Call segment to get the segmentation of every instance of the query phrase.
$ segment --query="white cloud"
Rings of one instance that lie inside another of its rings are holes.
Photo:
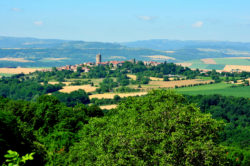
[[[201,21],[198,21],[196,22],[191,26],[195,28],[200,28],[205,24]]]
[[[20,12],[22,10],[19,8],[12,8],[11,10],[15,12]]]
[[[155,19],[155,17],[151,16],[138,16],[138,19],[145,21],[151,21]]]
[[[43,21],[36,21],[33,23],[37,26],[42,26],[43,25]]]

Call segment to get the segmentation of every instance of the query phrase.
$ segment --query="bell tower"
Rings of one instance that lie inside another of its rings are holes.
[[[101,54],[100,53],[96,55],[96,65],[100,64],[101,62]]]

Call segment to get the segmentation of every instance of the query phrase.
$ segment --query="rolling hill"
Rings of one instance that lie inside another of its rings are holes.
[[[74,41],[67,40],[47,39],[26,38],[6,37],[0,37],[0,67],[15,67],[19,66],[24,67],[47,67],[69,65],[92,61],[95,61],[95,55],[100,52],[103,56],[103,61],[120,60],[128,60],[135,58],[138,60],[143,60],[148,61],[152,60],[156,61],[181,62],[204,59],[205,58],[222,58],[229,57],[250,56],[250,52],[245,50],[250,50],[250,43],[216,42],[192,41],[151,40],[149,41],[142,41],[127,43],[110,43],[96,42]]]
[[[170,50],[189,49],[203,48],[218,49],[224,49],[222,50],[228,49],[242,51],[250,51],[250,43],[235,42],[221,41],[202,41],[196,40],[198,41],[189,40],[185,41],[179,40],[156,39],[152,40],[145,40],[130,42],[125,42],[120,44],[122,44],[129,47],[140,48],[145,48],[161,50]]]

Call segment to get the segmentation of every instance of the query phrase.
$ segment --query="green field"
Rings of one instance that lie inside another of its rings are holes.
[[[4,73],[0,73],[0,77],[4,76],[5,77],[9,77],[15,74]]]
[[[221,58],[211,58],[218,64],[206,64],[202,61],[201,60],[197,60],[187,61],[187,63],[191,63],[193,64],[189,67],[195,69],[197,68],[202,69],[211,69],[222,70],[225,66],[226,65],[243,65],[250,66],[250,59],[237,59]]]
[[[188,63],[192,63],[193,64],[189,67],[195,69],[197,68],[200,69],[212,69],[221,70],[226,66],[223,64],[206,64],[202,61],[200,60],[191,60],[193,61],[188,61]]]
[[[205,64],[200,60],[193,60],[191,61],[187,61],[187,63],[191,63],[193,64],[189,67],[195,69],[197,68],[200,69],[206,69],[208,65],[209,64]]]
[[[203,85],[199,86],[191,87],[180,88],[176,89],[176,91],[183,94],[192,95],[199,95],[197,94],[205,95],[218,94],[226,96],[244,97],[249,98],[250,98],[250,86],[246,86],[242,87],[240,86],[232,88],[232,84],[220,83],[216,84]]]
[[[250,59],[235,59],[221,58],[213,58],[214,60],[217,64],[230,65],[248,65],[246,66],[250,65]]]

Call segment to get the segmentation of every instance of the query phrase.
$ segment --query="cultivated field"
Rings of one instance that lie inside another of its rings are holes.
[[[232,65],[237,65],[250,66],[250,61],[249,57],[239,57],[237,58],[214,58],[214,60],[217,64]]]
[[[91,80],[92,83],[93,81],[94,85],[99,85],[103,80],[103,78],[98,78],[96,79],[66,79],[67,82],[71,82],[79,80],[80,81],[86,81]]]
[[[113,109],[117,107],[117,105],[103,105],[105,106],[100,106],[101,109],[107,109],[108,110]]]
[[[142,85],[142,89],[147,91],[152,89],[163,88],[175,88],[175,86],[181,87],[182,86],[194,85],[199,84],[209,84],[209,83],[214,81],[210,80],[206,80],[194,79],[192,80],[186,80],[170,81],[150,81],[148,85]]]
[[[222,70],[227,66],[225,65],[242,66],[250,66],[250,57],[229,57],[227,58],[209,58],[205,59],[197,60],[188,61],[183,63],[176,63],[178,64],[189,67],[194,69],[198,68],[199,69],[211,69]],[[248,71],[250,70],[246,70],[244,67],[244,71]],[[192,64],[190,65],[188,66],[188,64]],[[187,65],[184,64],[187,63]],[[231,72],[231,69],[230,70]]]
[[[52,81],[48,82],[48,84],[55,85],[55,84],[59,84],[60,83],[55,81]],[[71,82],[61,82],[64,84],[68,86]]]
[[[173,53],[177,52],[175,51],[163,51],[163,52],[172,54]]]
[[[212,84],[199,86],[192,87],[188,87],[180,88],[176,89],[176,91],[183,94],[192,95],[200,95],[198,94],[205,95],[209,95],[218,94],[227,96],[244,97],[250,98],[250,86],[246,86],[242,87],[240,86],[232,88],[232,84],[220,83],[216,84]]]
[[[203,64],[217,64],[215,60],[210,58],[208,59],[203,59],[201,60],[205,63]]]
[[[193,61],[189,61],[185,63],[190,63],[193,65],[187,66],[194,69],[198,68],[199,69],[207,69],[208,64],[205,64],[203,61],[199,60],[191,60]]]
[[[223,58],[226,59],[250,59],[250,57],[229,57],[227,58]],[[250,55],[248,52],[247,55]]]
[[[37,71],[45,71],[49,69],[41,68],[0,68],[0,73],[11,74],[20,74],[22,73],[27,74]]]
[[[136,80],[136,75],[128,74],[127,73],[127,77],[131,78],[132,80]]]
[[[101,98],[108,99],[113,99],[115,95],[117,95],[121,97],[122,98],[132,96],[140,96],[145,95],[148,93],[146,92],[137,92],[133,93],[110,93],[98,94],[90,95],[89,97],[90,99],[94,98],[103,99]]]
[[[6,73],[8,74],[4,73],[0,73],[0,78],[4,76],[5,77],[9,77],[13,75],[14,74],[10,74]]]
[[[19,62],[24,62],[22,63],[29,62],[35,62],[33,61],[27,60],[23,58],[16,58],[6,57],[4,58],[0,58],[0,61],[6,61]]]
[[[149,80],[156,81],[163,81],[163,78],[152,77],[148,77],[151,79]]]
[[[226,71],[230,71],[235,70],[239,69],[238,70],[250,72],[250,66],[236,65],[226,65],[224,69]]]
[[[149,76],[150,80],[155,81],[163,81],[163,78],[154,77],[150,77]],[[128,74],[127,75],[128,77],[133,80],[136,80],[136,75]],[[170,78],[168,79],[172,80],[175,78]]]
[[[81,89],[87,92],[94,92],[97,88],[90,85],[82,85],[80,86],[64,86],[63,89],[59,90],[59,92],[68,93],[79,90],[80,89]]]

